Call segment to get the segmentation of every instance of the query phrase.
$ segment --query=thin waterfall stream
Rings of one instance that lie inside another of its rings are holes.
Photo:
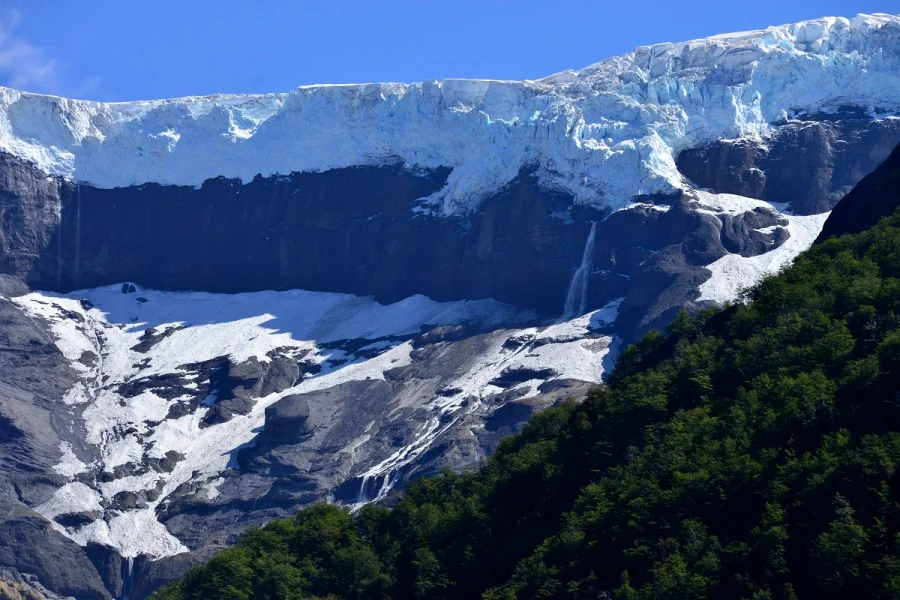
[[[122,592],[118,599],[119,600],[130,600],[134,590],[135,584],[134,561],[134,557],[125,557],[121,565],[122,588]]]
[[[596,222],[592,222],[589,234],[584,247],[581,263],[573,275],[568,291],[562,316],[559,321],[565,321],[585,313],[586,308],[589,277],[593,267],[593,253],[596,231]]]
[[[74,274],[74,282],[76,290],[80,284],[80,253],[81,231],[81,188],[80,183],[76,185],[76,216],[75,249]]]

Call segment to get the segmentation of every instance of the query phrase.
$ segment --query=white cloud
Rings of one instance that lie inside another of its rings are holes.
[[[23,16],[18,10],[10,8],[0,8],[0,85],[31,92],[55,94],[78,98],[85,98],[97,92],[103,82],[99,76],[89,76],[79,81],[63,77],[67,65],[55,57],[46,49],[29,41],[18,32]]]
[[[17,34],[17,30],[22,20],[21,13],[13,9],[0,11],[0,82],[7,86],[28,91],[54,93],[59,93],[59,61],[47,53],[46,49],[31,43]]]

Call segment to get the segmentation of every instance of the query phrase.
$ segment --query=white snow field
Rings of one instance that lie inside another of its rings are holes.
[[[465,80],[308,86],[283,94],[210,96],[127,103],[101,103],[38,95],[0,87],[0,149],[35,163],[47,173],[107,188],[146,183],[198,185],[216,175],[249,180],[256,176],[402,161],[411,169],[453,167],[447,185],[419,208],[445,215],[474,211],[485,196],[512,180],[523,166],[536,166],[542,184],[569,192],[577,201],[617,210],[637,194],[669,193],[686,187],[673,159],[679,150],[715,139],[749,137],[764,139],[772,124],[808,112],[833,110],[845,105],[861,106],[885,117],[900,110],[900,16],[880,14],[843,18],[826,18],[685,42],[650,45],[577,71],[567,71],[536,81]]]
[[[57,515],[102,510],[101,501],[110,501],[118,492],[162,488],[159,497],[144,508],[114,511],[108,521],[101,518],[75,531],[53,522],[54,528],[83,545],[93,541],[113,546],[126,558],[144,554],[160,557],[188,550],[156,518],[156,507],[183,482],[212,480],[228,466],[230,452],[255,438],[265,420],[265,409],[286,395],[325,389],[350,381],[385,378],[384,372],[410,363],[411,343],[383,339],[418,333],[423,325],[469,324],[499,330],[488,350],[468,361],[452,384],[460,390],[451,397],[436,396],[423,405],[435,415],[413,442],[371,470],[373,474],[389,473],[411,462],[453,424],[443,417],[460,409],[466,399],[469,413],[477,408],[478,399],[504,390],[489,383],[506,369],[520,367],[555,368],[559,377],[599,383],[613,340],[607,336],[587,338],[590,329],[615,320],[618,302],[573,320],[551,326],[522,328],[535,316],[492,300],[438,303],[418,295],[385,307],[370,299],[343,294],[297,291],[234,294],[178,293],[143,290],[124,295],[118,285],[60,295],[36,292],[10,300],[32,317],[48,322],[58,347],[81,373],[81,379],[65,398],[69,404],[82,406],[87,445],[97,448],[98,459],[89,465],[76,458],[69,443],[61,446],[62,458],[54,471],[71,479],[92,468],[110,473],[119,465],[140,464],[143,458],[161,458],[173,450],[185,455],[172,472],[148,472],[96,482],[95,489],[79,481],[68,482],[36,510],[52,521]],[[289,389],[257,399],[250,414],[234,416],[226,422],[200,427],[208,406],[172,419],[168,408],[179,399],[163,398],[148,390],[128,399],[115,392],[119,384],[152,375],[185,373],[185,365],[227,355],[234,364],[254,356],[263,362],[274,348],[283,353],[309,351],[303,358],[321,364],[322,371],[302,379]],[[321,346],[331,341],[357,338],[382,339],[364,348],[379,351],[368,358]],[[144,352],[134,349],[150,326],[158,333],[176,329]],[[91,367],[77,361],[87,351],[99,357]],[[503,346],[511,336],[526,342],[514,351]],[[214,484],[205,491],[214,497]],[[517,384],[522,387],[542,381]]]

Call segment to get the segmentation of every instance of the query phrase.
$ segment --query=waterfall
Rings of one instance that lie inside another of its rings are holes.
[[[365,504],[368,500],[367,487],[370,476],[366,474],[367,475],[362,475],[360,489],[357,496],[356,503],[359,504]]]
[[[399,479],[402,467],[400,467],[389,471],[383,475],[384,481],[383,485],[379,485],[376,491],[376,496],[375,501],[380,501],[387,497],[387,496]]]
[[[75,289],[79,288],[80,278],[80,249],[81,227],[81,193],[80,184],[76,184],[77,195],[76,214],[75,254],[74,273],[74,279]]]
[[[57,229],[57,246],[56,277],[57,281],[56,286],[56,291],[62,291],[63,258],[63,203],[60,201],[60,214],[59,223]]]
[[[134,557],[126,557],[122,565],[122,593],[118,600],[130,600],[132,594],[135,586],[134,569]]]
[[[564,307],[564,311],[560,321],[568,320],[584,313],[586,309],[588,284],[589,277],[593,267],[593,253],[596,230],[596,222],[592,222],[589,234],[584,247],[581,264],[573,275],[568,291]]]
[[[360,488],[355,501],[356,511],[362,505],[372,502],[378,502],[385,499],[399,478],[400,468],[395,468],[375,475],[367,474],[361,476],[361,481]]]

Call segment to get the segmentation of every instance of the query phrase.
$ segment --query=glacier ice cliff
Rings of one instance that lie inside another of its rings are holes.
[[[726,138],[749,137],[764,140],[773,125],[808,113],[833,111],[846,105],[863,107],[875,115],[891,115],[900,108],[900,16],[879,14],[820,19],[685,42],[643,46],[625,55],[535,81],[459,80],[303,87],[286,94],[226,95],[143,102],[107,103],[73,100],[0,89],[0,149],[34,163],[47,173],[108,188],[151,182],[195,186],[217,175],[249,181],[255,176],[320,171],[354,165],[377,165],[400,161],[409,169],[453,168],[444,187],[423,200],[424,209],[444,216],[476,211],[483,199],[514,179],[524,167],[535,171],[543,185],[569,193],[577,203],[612,209],[623,207],[636,195],[676,193],[687,186],[674,161],[679,150]]]

